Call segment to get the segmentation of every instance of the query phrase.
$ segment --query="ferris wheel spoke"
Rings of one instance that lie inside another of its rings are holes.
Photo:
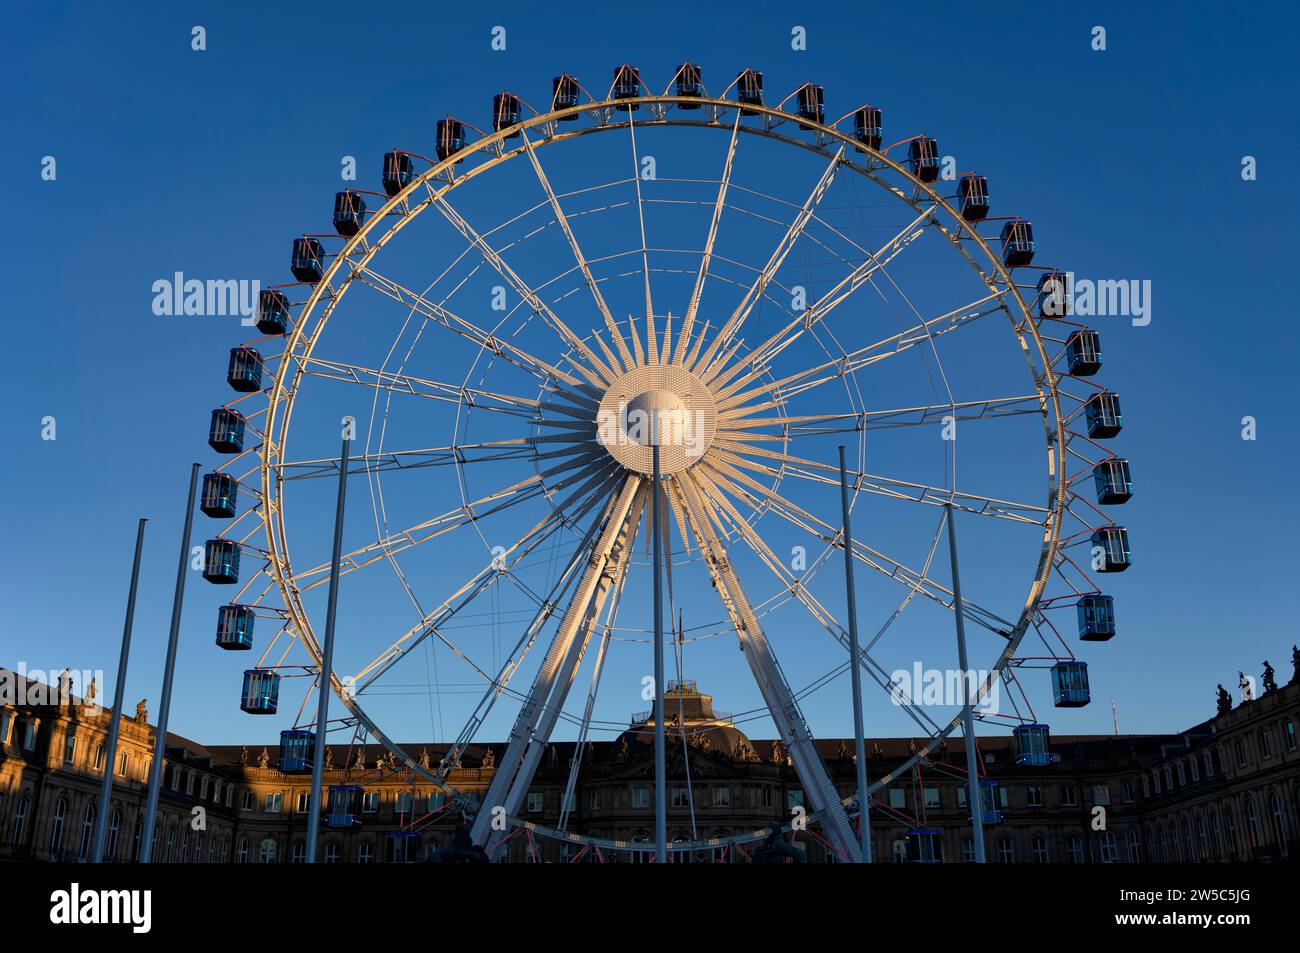
[[[488,264],[508,283],[536,315],[561,338],[565,344],[583,357],[587,364],[572,360],[572,366],[592,387],[603,389],[616,375],[540,298],[500,255],[447,200],[443,192],[430,190],[429,195],[433,204],[462,236],[473,245]]]
[[[924,233],[926,222],[931,221],[936,205],[931,205],[920,213],[917,217],[874,252],[868,252],[868,260],[859,265],[811,306],[747,354],[743,359],[725,367],[712,381],[720,399],[724,399],[763,373],[763,369],[782,351],[821,321],[859,288],[873,280],[874,275],[910,246]],[[755,368],[728,386],[733,377],[747,367]]]
[[[621,366],[611,363],[615,373],[630,369],[635,364],[622,333],[612,315],[559,201],[541,165],[533,144],[526,133],[522,133],[525,150],[538,180],[546,194],[552,210],[567,240],[573,255],[597,307],[603,317],[608,334],[618,350]]]
[[[1040,526],[1045,525],[1051,511],[1044,507],[1004,500],[861,472],[848,470],[854,490],[883,496],[897,500],[941,507],[951,504],[953,508],[977,515],[998,518]],[[725,438],[719,437],[714,441],[720,457],[735,465],[772,477],[791,476],[811,483],[840,488],[839,467],[777,451],[731,445]],[[773,460],[783,465],[780,469],[749,458],[756,457]]]
[[[650,280],[644,206],[642,191],[642,179],[640,163],[635,134],[635,123],[629,111],[627,127],[629,134],[632,155],[634,183],[640,231],[645,303],[645,317],[652,329],[654,314]],[[656,363],[643,355],[636,333],[634,324],[629,322],[635,348],[637,353],[638,363]],[[652,340],[647,340],[648,350],[653,351],[655,347]]]
[[[744,656],[775,725],[790,754],[803,787],[815,811],[823,814],[823,825],[835,848],[852,862],[861,861],[861,853],[841,800],[816,749],[812,734],[758,619],[749,603],[735,570],[713,527],[714,516],[710,516],[693,470],[679,474],[677,481],[690,516],[690,522],[716,590],[735,628]]]
[[[499,462],[522,459],[527,460],[544,457],[549,454],[540,454],[534,449],[535,440],[531,438],[519,438],[511,440],[464,444],[421,449],[377,451],[350,456],[349,475],[366,474],[389,471],[480,462]],[[337,477],[339,469],[339,457],[273,462],[268,465],[281,481],[315,478],[326,476]]]
[[[543,382],[549,383],[573,402],[595,405],[603,393],[603,389],[543,361],[518,347],[491,334],[464,318],[412,291],[361,263],[354,263],[353,273],[357,280],[462,337],[479,347],[528,372]],[[557,382],[567,384],[568,388],[561,388]]]
[[[493,412],[506,413],[532,420],[544,410],[586,416],[586,411],[571,406],[421,378],[396,372],[375,369],[313,357],[297,358],[304,374],[399,393],[404,393]]]
[[[781,399],[787,399],[827,383],[844,378],[889,357],[902,353],[919,344],[930,343],[936,337],[956,330],[989,315],[1002,311],[1002,293],[993,293],[967,305],[913,326],[903,331],[844,354],[840,357],[809,367],[777,380],[769,387],[758,388],[739,394],[733,394],[721,400],[720,407],[733,408],[760,394],[770,394]],[[998,303],[983,308],[990,300]]]
[[[842,551],[844,547],[841,532],[790,501],[780,494],[727,463],[709,461],[698,464],[710,478],[755,510],[772,512],[794,526]],[[852,555],[856,560],[910,589],[914,590],[951,611],[954,607],[954,599],[950,589],[855,538]],[[963,596],[962,603],[966,616],[996,634],[1006,636],[1014,628],[1011,623]]]
[[[774,250],[753,284],[743,297],[736,309],[719,330],[698,361],[690,368],[708,382],[713,375],[709,371],[721,362],[713,361],[718,351],[729,346],[754,306],[763,296],[769,283],[773,278],[815,214],[817,207],[829,189],[843,160],[845,147],[841,145],[813,189],[811,193]]]
[[[830,612],[774,554],[763,539],[735,508],[725,494],[706,476],[697,475],[696,479],[706,497],[706,504],[722,511],[727,522],[778,581],[818,624],[822,626],[847,651],[849,647],[849,634]],[[860,653],[862,668],[877,686],[893,698],[888,673],[870,653],[869,646]],[[920,708],[908,700],[895,700],[920,728],[928,732],[938,731],[941,727]]]
[[[526,698],[517,715],[506,750],[489,785],[471,835],[476,843],[488,847],[500,839],[500,832],[491,830],[492,815],[500,807],[508,818],[515,815],[545,749],[602,605],[625,571],[644,503],[643,479],[637,475],[628,473],[621,483],[615,505],[606,512],[599,537]]]
[[[731,180],[740,125],[741,111],[737,110],[723,171],[696,279],[684,318],[678,333],[678,343],[672,362],[680,364],[685,361],[704,286],[712,261],[713,251]]]

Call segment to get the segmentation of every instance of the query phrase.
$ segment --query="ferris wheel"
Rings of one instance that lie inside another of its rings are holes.
[[[1031,221],[993,215],[988,178],[956,167],[928,134],[907,135],[886,146],[881,108],[863,104],[828,122],[822,87],[806,83],[779,100],[764,93],[762,74],[747,68],[720,92],[706,90],[700,67],[684,63],[659,92],[631,65],[618,67],[607,90],[560,74],[537,109],[512,91],[495,94],[481,130],[467,118],[438,119],[432,157],[397,149],[383,155],[382,192],[349,187],[335,196],[331,232],[293,239],[291,283],[262,290],[256,320],[261,336],[230,351],[227,380],[237,397],[213,411],[208,442],[227,459],[204,477],[201,510],[225,524],[206,545],[204,577],[235,592],[218,613],[217,645],[262,653],[244,676],[242,708],[257,715],[278,712],[282,679],[300,676],[309,692],[326,678],[348,715],[325,727],[298,720],[289,738],[340,730],[377,741],[410,773],[458,798],[450,776],[483,742],[500,742],[473,836],[491,849],[509,833],[489,828],[489,806],[524,825],[524,797],[555,736],[577,737],[566,791],[580,782],[585,742],[629,729],[608,687],[646,670],[653,633],[648,621],[656,464],[674,661],[679,677],[746,679],[757,702],[727,724],[769,723],[804,789],[809,817],[838,856],[856,858],[855,799],[837,791],[815,739],[843,704],[827,694],[850,666],[841,579],[824,567],[844,557],[837,447],[845,444],[855,533],[849,551],[864,590],[862,664],[868,707],[906,720],[917,741],[906,764],[870,784],[875,793],[924,762],[969,715],[1013,729],[1020,764],[1046,763],[1049,737],[1031,698],[1049,688],[1056,707],[1088,704],[1087,668],[1069,645],[1115,635],[1114,605],[1095,577],[1129,567],[1128,532],[1107,514],[1132,494],[1129,464],[1107,447],[1123,426],[1118,396],[1091,380],[1102,364],[1099,333],[1072,320],[1067,274],[1038,265]],[[347,548],[340,566],[344,597],[364,600],[370,624],[341,627],[334,671],[321,673],[320,600],[328,575],[328,504],[311,494],[340,469],[338,427],[354,428],[363,449],[345,464],[371,491],[367,539]],[[898,668],[956,669],[952,616],[971,623],[975,693],[932,703],[899,688]],[[400,746],[398,733],[416,734],[409,695],[446,719],[447,752],[436,764]],[[966,588],[957,597],[940,542],[951,521],[961,519]],[[531,829],[608,850],[632,849],[624,840],[571,831]],[[737,844],[763,832],[732,832]]]

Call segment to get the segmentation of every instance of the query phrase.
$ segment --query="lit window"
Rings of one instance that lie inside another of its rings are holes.
[[[64,755],[63,760],[65,764],[71,765],[74,761],[76,750],[76,737],[74,732],[70,730],[65,736],[64,749]]]
[[[362,798],[362,803],[363,813],[372,814],[377,813],[379,809],[381,801],[381,796],[379,791],[364,791]]]
[[[282,802],[282,792],[271,792],[266,795],[265,802],[265,813],[280,813]]]

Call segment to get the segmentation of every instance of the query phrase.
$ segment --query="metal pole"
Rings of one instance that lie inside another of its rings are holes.
[[[101,863],[105,842],[107,813],[110,807],[112,783],[118,740],[130,646],[146,519],[142,517],[139,521],[117,675],[116,686],[104,763],[104,771],[95,826],[91,863]]]
[[[654,732],[656,791],[655,816],[656,856],[658,863],[667,863],[666,834],[666,771],[664,709],[664,658],[662,604],[662,537],[660,529],[661,500],[660,448],[657,433],[652,450],[653,472],[653,501],[652,508],[653,530],[653,613],[655,637],[654,650],[655,711],[654,716],[655,728]]]
[[[968,667],[964,624],[964,608],[962,600],[958,565],[954,513],[950,502],[945,507],[949,544],[959,662],[963,684],[966,688],[966,697],[962,715],[968,776],[968,801],[971,811],[975,859],[976,863],[985,863],[985,848],[983,828],[983,807],[980,793],[978,761],[972,717],[974,678]]]
[[[338,590],[338,581],[341,557],[348,462],[350,453],[350,437],[345,435],[343,439],[337,500],[324,641],[318,687],[318,702],[312,765],[312,787],[309,795],[306,863],[315,863],[320,820],[324,754],[329,703]]]
[[[863,863],[872,863],[872,856],[869,813],[870,809],[867,778],[861,684],[861,655],[857,624],[849,499],[844,445],[839,445],[839,454],[845,563],[847,608],[850,640],[852,698],[853,706],[860,842]]]
[[[177,577],[174,596],[160,707],[156,728],[156,738],[148,785],[148,795],[141,837],[139,862],[146,864],[151,862],[152,840],[156,813],[161,787],[167,728],[180,623],[187,570],[197,482],[200,464],[194,462],[190,479],[184,528],[181,541]]]

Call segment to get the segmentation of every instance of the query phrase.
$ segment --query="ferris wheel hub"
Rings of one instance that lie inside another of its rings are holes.
[[[633,368],[610,385],[598,409],[598,440],[625,469],[644,474],[653,473],[653,445],[659,444],[661,473],[668,474],[685,470],[704,456],[713,440],[717,425],[716,403],[709,387],[698,377],[678,364],[648,364]]]

